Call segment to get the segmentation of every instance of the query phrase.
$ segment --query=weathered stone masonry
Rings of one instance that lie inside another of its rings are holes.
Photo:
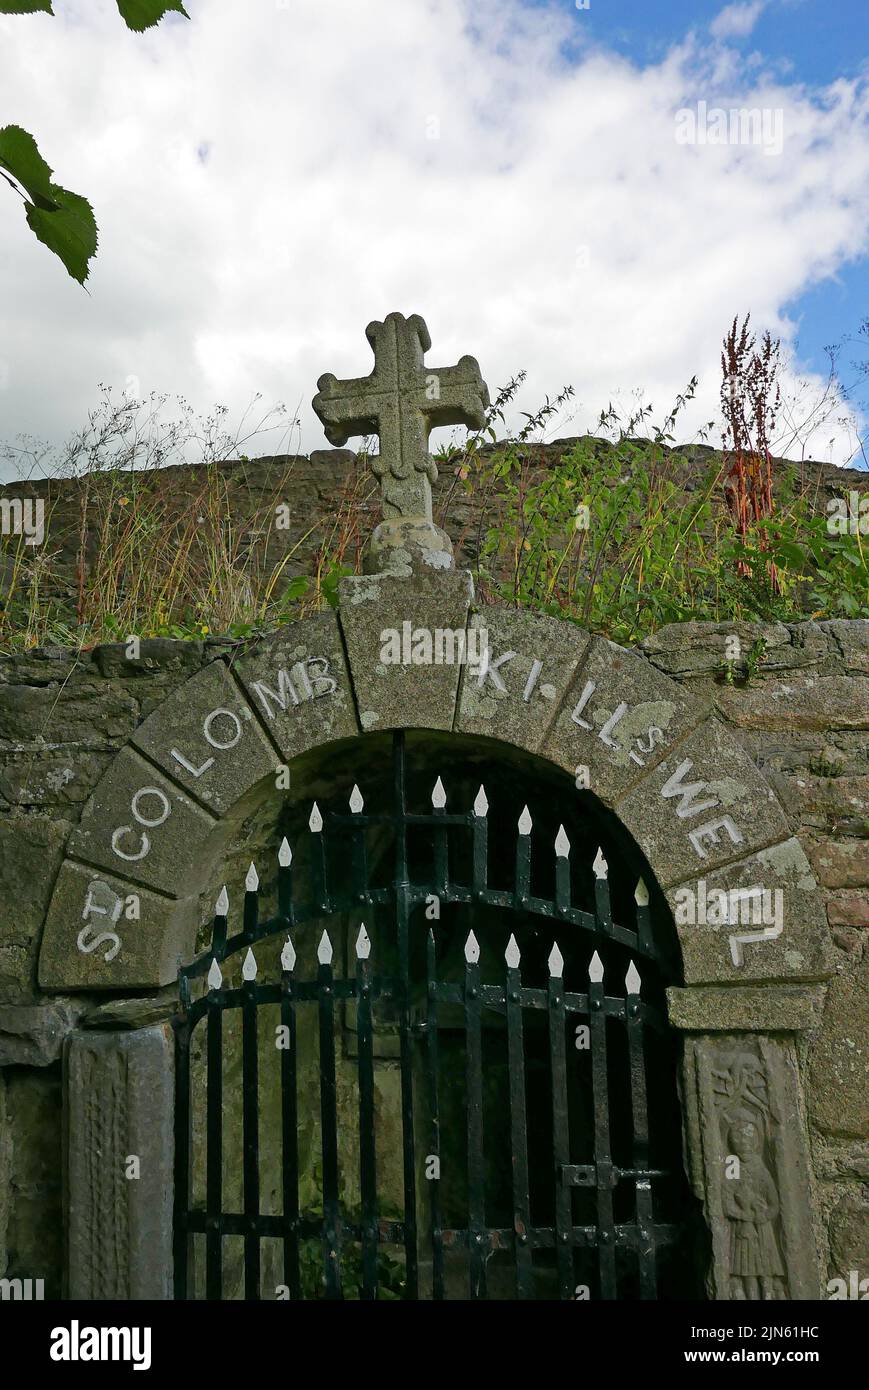
[[[675,759],[667,757],[638,782],[629,758],[594,765],[595,782],[643,848],[666,890],[695,871],[663,842],[656,796],[701,739],[706,778],[720,740],[736,739],[759,771],[741,805],[744,844],[728,846],[727,828],[709,832],[713,855],[706,878],[736,886],[727,865],[753,856],[752,826],[763,824],[756,855],[786,888],[788,929],[781,940],[745,946],[747,970],[731,971],[725,952],[683,929],[686,988],[671,991],[671,1018],[686,1034],[685,1103],[688,1158],[693,1180],[708,1206],[714,1242],[724,1240],[726,1195],[708,1179],[733,1136],[720,1133],[720,1088],[738,1088],[760,1072],[775,1095],[774,1182],[787,1174],[779,1239],[792,1276],[785,1297],[812,1297],[828,1278],[869,1273],[866,1185],[869,1181],[869,1119],[866,930],[869,920],[869,623],[806,623],[794,626],[688,624],[662,630],[633,657],[548,620],[501,610],[483,611],[496,656],[514,652],[496,671],[521,695],[499,703],[497,681],[460,693],[456,728],[497,737],[571,767],[577,728],[597,743],[616,707],[602,698],[616,662],[619,699],[643,714],[630,739],[640,740],[654,709],[684,722]],[[76,856],[99,865],[99,806],[81,814],[104,775],[121,779],[125,765],[147,768],[151,785],[160,757],[160,714],[174,691],[199,689],[208,708],[228,708],[257,682],[274,690],[275,643],[248,650],[240,644],[143,642],[139,660],[129,660],[121,644],[82,655],[50,651],[0,658],[0,1122],[0,1267],[9,1275],[45,1277],[49,1296],[61,1293],[61,1055],[66,1039],[68,1069],[108,1067],[126,1125],[143,1125],[163,1144],[171,1127],[167,1098],[139,1094],[103,1031],[133,1026],[128,1045],[152,1058],[161,1054],[162,1019],[171,1010],[173,960],[156,958],[154,980],[118,978],[107,997],[84,974],[77,991],[51,980],[51,948],[42,938],[53,894],[63,892],[62,873],[74,880]],[[400,580],[354,580],[342,605],[343,638],[354,675],[355,702],[362,728],[407,723],[449,729],[458,680],[455,668],[414,669],[413,686],[384,698],[365,654],[371,649],[365,587],[375,585],[377,627],[399,626],[405,607]],[[309,702],[307,733],[268,734],[265,721],[249,735],[258,753],[247,781],[264,777],[277,759],[357,728],[352,702],[335,710],[336,728],[322,729],[324,702]],[[461,626],[469,595],[463,575],[443,574],[433,589],[417,588],[413,618],[436,626]],[[187,845],[195,851],[198,828],[217,833],[234,794],[217,769],[207,799],[178,761],[174,787],[189,777]],[[283,663],[314,657],[338,633],[332,615],[274,639],[288,644]],[[736,632],[745,651],[763,637],[765,657],[749,684],[725,683],[725,636]],[[534,699],[522,702],[538,651],[562,676],[556,692],[539,672]],[[167,854],[153,886],[163,902],[180,868]],[[69,1242],[92,1240],[93,1232],[68,1208]],[[725,1252],[719,1247],[713,1295],[728,1298]],[[154,1270],[131,1296],[165,1296]],[[209,750],[186,745],[177,749],[195,771]],[[167,1213],[156,1213],[152,1243],[166,1238]],[[118,1289],[137,1263],[120,1254]],[[818,881],[833,945],[815,908]],[[213,727],[218,743],[231,742],[232,722]],[[812,1270],[809,1221],[819,1248],[820,1269]],[[189,942],[205,913],[197,902],[188,928]],[[129,836],[117,842],[132,856],[141,842]],[[336,671],[345,660],[339,642],[330,650]],[[141,1240],[142,1221],[133,1211],[129,1229]],[[803,1155],[798,1138],[805,1123],[811,1146]],[[717,785],[729,776],[723,748]],[[97,1107],[83,1123],[107,1123]],[[133,880],[149,891],[144,871]]]

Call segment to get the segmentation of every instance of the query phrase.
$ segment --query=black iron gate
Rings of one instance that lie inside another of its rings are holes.
[[[672,1081],[669,1041],[661,1007],[648,1000],[642,965],[655,978],[657,954],[645,886],[637,885],[633,926],[613,921],[608,867],[602,855],[574,870],[590,876],[587,907],[572,902],[571,845],[561,827],[549,852],[548,893],[535,892],[531,815],[526,807],[517,821],[509,884],[490,883],[489,806],[482,786],[470,811],[450,812],[439,776],[424,814],[407,809],[404,733],[393,735],[392,805],[370,812],[355,785],[345,814],[311,808],[302,873],[285,839],[278,853],[275,914],[261,922],[258,872],[248,872],[240,929],[229,936],[227,890],[218,898],[210,949],[181,973],[178,1036],[175,1237],[177,1298],[194,1297],[192,1251],[200,1250],[198,1288],[208,1300],[224,1298],[224,1251],[231,1241],[243,1252],[243,1297],[382,1297],[387,1253],[392,1297],[651,1298],[662,1296],[662,1260],[679,1236],[683,1180],[677,1168],[678,1135],[657,1139],[648,1085]],[[384,1214],[378,1183],[378,1035],[386,1031],[396,1044],[401,1162],[401,1211]],[[266,1005],[279,1020],[280,1194],[265,1210],[261,1198],[261,1020]],[[348,1009],[353,1016],[358,1202],[351,1211],[341,1188],[336,1058]],[[240,1202],[225,1202],[225,1022],[237,1024],[241,1086]],[[305,1107],[318,1110],[318,1203],[301,1204],[299,1130]],[[299,1020],[307,1010],[317,1016],[319,1097],[300,1091],[296,1052]],[[473,912],[509,914],[512,929],[503,956],[461,920]],[[532,968],[517,940],[529,924],[551,923],[549,952]],[[260,979],[259,943],[285,934],[275,979]],[[306,928],[317,942],[316,978],[299,979],[297,951]],[[389,838],[391,865],[386,881],[372,869],[371,835]],[[263,1292],[263,1242],[279,1251],[280,1286]],[[204,1151],[201,1193],[193,1193],[191,1153],[195,1131]],[[334,960],[342,922],[350,927],[347,968]],[[462,949],[448,952],[442,923],[449,912]],[[191,1050],[200,1045],[203,1096],[192,1082]],[[321,1270],[312,1292],[305,1270],[313,1248]],[[561,943],[584,965],[567,978]],[[411,836],[422,841],[427,870],[408,851]],[[496,1133],[502,1177],[491,1175]],[[382,918],[393,928],[380,936],[372,918]],[[492,1077],[503,1075],[506,1083],[490,1095]],[[241,965],[241,981],[232,983],[233,959]]]

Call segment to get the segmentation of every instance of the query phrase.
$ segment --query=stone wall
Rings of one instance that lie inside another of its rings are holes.
[[[380,517],[380,492],[364,457],[348,449],[327,449],[301,455],[227,461],[211,467],[179,466],[119,475],[111,472],[81,478],[52,478],[0,485],[0,503],[18,498],[41,498],[45,505],[46,545],[53,561],[41,580],[42,591],[74,597],[84,535],[84,569],[87,574],[104,537],[101,519],[112,511],[106,498],[125,505],[141,497],[142,506],[168,529],[198,507],[207,512],[210,499],[219,498],[219,511],[230,518],[244,548],[256,556],[255,572],[269,573],[284,560],[284,578],[313,573],[319,549],[331,532],[338,506],[353,499],[347,559],[353,564],[363,539]],[[457,475],[459,463],[442,462],[432,491],[434,520],[446,530],[454,544],[457,565],[474,565],[486,513],[498,495],[498,484],[470,490]],[[869,489],[869,474],[808,461],[774,460],[774,490],[778,489],[783,469],[795,473],[797,490],[806,496],[810,509],[823,512],[830,498]],[[708,446],[695,445],[663,450],[667,470],[682,495],[689,495],[709,468],[721,466],[721,452]],[[523,444],[523,454],[543,477],[579,440],[569,437],[546,444]],[[0,534],[0,591],[6,570],[14,564],[19,538]],[[280,530],[271,523],[279,503],[287,508],[289,524]],[[592,442],[600,453],[612,447],[603,439]],[[485,446],[480,456],[491,455],[492,446]]]
[[[819,1239],[826,1278],[869,1273],[869,1122],[867,976],[869,965],[869,622],[832,621],[788,626],[686,624],[663,629],[644,644],[647,661],[695,692],[707,695],[775,790],[823,888],[836,951],[835,976],[815,991],[813,1024],[799,1035],[800,1078],[811,1139]],[[0,1170],[0,1270],[11,1276],[45,1278],[47,1297],[60,1293],[61,1118],[60,1059],[62,1042],[74,1022],[113,1008],[104,996],[40,996],[35,976],[40,932],[68,836],[107,764],[149,713],[203,665],[243,644],[160,641],[143,641],[139,658],[130,660],[122,643],[79,654],[54,649],[0,658]],[[133,998],[118,1011],[141,1022],[161,1006]],[[726,640],[736,634],[743,658],[728,664]],[[743,657],[753,649],[761,655],[749,668]]]

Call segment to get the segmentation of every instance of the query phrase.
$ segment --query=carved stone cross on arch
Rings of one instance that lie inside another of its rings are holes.
[[[424,319],[395,312],[367,326],[366,335],[375,355],[375,367],[368,377],[340,381],[330,372],[320,377],[313,407],[323,424],[328,442],[341,448],[350,437],[378,433],[381,451],[371,466],[381,485],[384,518],[373,534],[366,555],[367,570],[391,570],[429,566],[448,569],[452,562],[452,548],[448,536],[433,524],[431,486],[438,474],[428,450],[428,435],[435,426],[461,424],[478,429],[484,426],[490,396],[476,359],[465,354],[455,366],[443,368],[425,367],[424,356],[432,344]]]

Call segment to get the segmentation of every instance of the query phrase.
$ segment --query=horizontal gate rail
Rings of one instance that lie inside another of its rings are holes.
[[[522,986],[515,936],[508,943],[505,985],[479,984],[479,946],[472,931],[465,946],[466,966],[462,983],[437,980],[434,932],[428,931],[429,1011],[413,1030],[437,1050],[437,1004],[461,1004],[465,1018],[468,1113],[469,1209],[467,1227],[444,1227],[440,1218],[438,1180],[429,1183],[434,1298],[444,1297],[443,1255],[453,1249],[470,1253],[470,1297],[486,1298],[487,1260],[497,1250],[514,1253],[518,1296],[527,1298],[532,1285],[531,1251],[556,1250],[561,1297],[574,1297],[573,1249],[598,1250],[602,1297],[616,1297],[615,1250],[632,1250],[638,1255],[644,1297],[655,1296],[655,1248],[673,1243],[680,1228],[652,1218],[652,1181],[668,1175],[646,1163],[647,1137],[639,1089],[642,1085],[641,1029],[645,1020],[661,1025],[656,1011],[639,1000],[639,974],[629,966],[625,997],[605,995],[598,953],[591,958],[589,993],[564,992],[562,984],[563,961],[556,945],[550,953],[548,990]],[[226,988],[218,964],[212,961],[206,994],[188,1004],[180,1080],[183,1095],[189,1091],[189,1034],[200,1019],[207,1019],[208,1148],[205,1208],[178,1211],[184,1235],[206,1235],[206,1297],[221,1298],[221,1247],[224,1236],[243,1236],[245,1247],[245,1294],[259,1298],[259,1240],[271,1236],[284,1240],[286,1281],[292,1298],[301,1296],[298,1268],[299,1242],[315,1239],[322,1243],[326,1297],[341,1298],[341,1246],[358,1241],[363,1251],[362,1297],[377,1296],[377,1251],[380,1246],[406,1246],[412,1230],[407,1223],[379,1219],[376,1208],[375,1141],[371,1004],[395,997],[399,993],[396,980],[371,974],[369,956],[371,944],[363,925],[359,932],[355,975],[336,979],[328,933],[321,935],[317,980],[295,980],[295,953],[290,942],[284,946],[280,983],[260,983],[252,950],[244,957],[242,986]],[[297,1208],[298,1159],[295,1147],[297,1100],[292,1050],[281,1059],[285,1154],[284,1215],[260,1213],[258,1205],[257,1098],[254,1058],[256,1008],[278,1003],[294,1037],[297,1006],[316,1005],[320,1020],[324,1216],[309,1216]],[[596,1093],[595,1162],[580,1165],[568,1161],[564,1020],[568,1015],[588,1017],[592,1031],[591,1059],[600,1087],[606,1087],[605,1017],[620,1021],[629,1031],[633,1104],[641,1119],[634,1125],[636,1164],[620,1167],[609,1157],[605,1091]],[[513,1228],[486,1227],[483,1180],[484,1150],[480,1032],[483,1009],[505,1014],[512,1048],[511,1093],[515,1220]],[[545,1011],[549,1016],[552,1061],[556,1220],[553,1227],[532,1224],[529,1203],[521,1041],[521,1020],[527,1010]],[[338,1188],[333,1006],[343,999],[357,1002],[362,1219],[354,1222],[341,1214]],[[244,1211],[220,1211],[222,1148],[222,1079],[217,1061],[223,1013],[241,1011],[244,1085]],[[611,1194],[623,1179],[635,1184],[638,1217],[632,1223],[613,1220]],[[597,1224],[574,1224],[570,1212],[570,1191],[588,1187],[597,1191]],[[437,1097],[430,1085],[432,1153],[438,1153]],[[436,1077],[436,1060],[429,1053],[429,1077]]]
[[[621,944],[641,956],[654,958],[657,954],[651,931],[648,889],[641,878],[635,889],[636,926],[630,927],[612,921],[607,864],[600,849],[593,864],[595,912],[572,906],[569,860],[571,846],[562,826],[554,841],[556,886],[553,899],[530,894],[533,820],[526,806],[517,822],[514,880],[512,891],[488,885],[488,802],[481,786],[471,810],[465,813],[446,813],[444,788],[439,777],[432,793],[432,813],[418,814],[402,809],[394,813],[366,812],[360,791],[355,785],[350,797],[351,814],[323,811],[313,802],[308,825],[314,842],[310,876],[312,889],[303,901],[294,897],[293,851],[285,838],[279,850],[277,884],[278,914],[266,921],[257,922],[255,889],[246,895],[242,930],[227,940],[226,903],[219,900],[211,949],[183,970],[183,977],[191,980],[207,972],[211,962],[284,929],[291,930],[325,915],[363,910],[370,906],[395,904],[397,884],[376,888],[369,884],[365,835],[371,826],[393,826],[404,844],[408,828],[425,828],[433,833],[433,879],[421,885],[405,879],[400,888],[408,911],[426,903],[434,890],[443,904],[474,904],[523,912],[533,917],[551,918]],[[472,883],[456,883],[450,878],[448,828],[468,829],[472,836]],[[351,837],[349,888],[336,888],[328,883],[327,844],[333,834]],[[403,780],[403,737],[397,734],[395,758]]]
[[[223,1009],[243,1008],[246,996],[244,987],[222,989],[218,1003],[205,995],[187,1005],[186,1018],[191,1025],[198,1021],[211,1007]],[[482,1006],[506,1017],[507,988],[492,984],[477,985]],[[438,1002],[464,1006],[465,998],[463,984],[438,981],[430,995]],[[371,977],[371,1001],[395,1001],[400,993],[392,977]],[[522,987],[518,992],[518,1002],[522,1008],[544,1011],[548,1008],[547,991],[538,988]],[[257,983],[251,993],[257,1004],[273,1004],[282,1002],[284,988],[283,983],[265,984]],[[623,998],[605,996],[600,1000],[600,1010],[605,1016],[624,1020],[628,1018],[629,1003]],[[662,1012],[653,1005],[640,1003],[638,1016],[641,1023],[663,1033],[667,1027]],[[565,991],[562,1004],[566,1013],[590,1014],[589,995]],[[319,981],[294,982],[292,998],[296,1002],[317,1002],[319,998]],[[332,989],[336,1000],[351,1001],[359,998],[355,979],[333,979]],[[413,1024],[414,1034],[425,1034],[428,1023],[423,1019]]]

